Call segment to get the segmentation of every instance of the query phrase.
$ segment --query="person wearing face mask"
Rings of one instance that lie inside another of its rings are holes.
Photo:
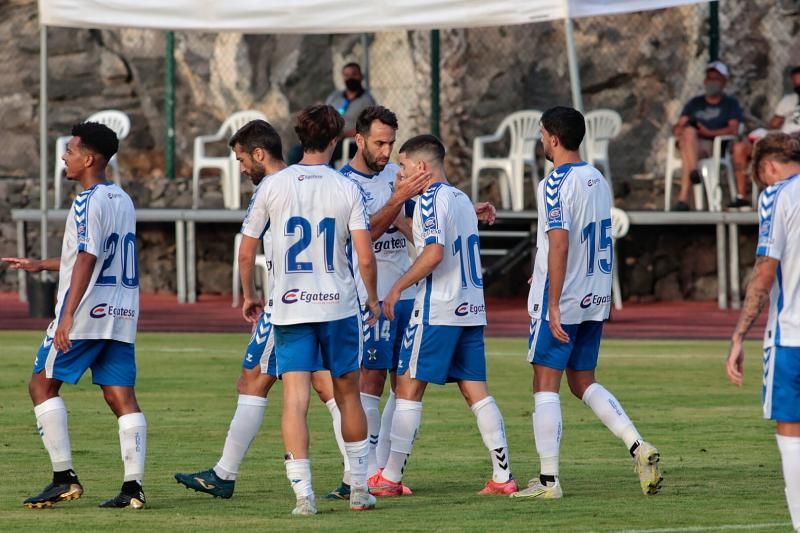
[[[739,125],[743,120],[743,114],[740,104],[736,98],[723,92],[730,72],[727,66],[719,61],[714,61],[707,66],[704,84],[704,94],[692,98],[685,106],[677,123],[673,129],[673,134],[677,138],[682,160],[682,170],[680,191],[678,201],[673,207],[673,211],[689,211],[688,198],[692,183],[699,183],[701,179],[697,166],[700,159],[709,157],[712,151],[714,137],[725,135],[738,135]]]
[[[788,72],[792,84],[793,92],[784,95],[777,105],[773,115],[767,123],[767,129],[760,128],[752,132],[740,143],[736,143],[733,148],[733,160],[736,177],[737,193],[737,200],[729,205],[729,209],[741,208],[741,204],[750,205],[744,198],[747,192],[748,178],[748,166],[752,153],[754,142],[767,134],[769,130],[777,131],[800,138],[800,66],[795,66]]]
[[[342,70],[342,76],[345,86],[344,90],[334,90],[327,98],[325,103],[335,108],[345,120],[345,125],[341,135],[341,139],[354,137],[356,133],[356,122],[359,115],[366,108],[377,104],[371,93],[363,87],[363,75],[359,64],[352,62],[345,65]],[[332,162],[341,159],[341,141],[337,146],[332,157]],[[352,145],[353,152],[346,155],[353,157],[356,146]]]

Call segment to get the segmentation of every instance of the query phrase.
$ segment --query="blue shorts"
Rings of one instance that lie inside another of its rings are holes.
[[[411,378],[442,385],[448,382],[459,381],[486,381],[486,372],[484,338],[484,326],[462,326],[409,324],[405,330],[397,373],[402,376],[408,370]]]
[[[66,352],[57,351],[53,344],[53,337],[46,336],[37,353],[33,369],[35,375],[45,370],[46,377],[73,384],[78,382],[87,369],[92,369],[92,382],[97,385],[134,387],[136,379],[135,344],[103,339],[72,340],[72,347]]]
[[[800,347],[775,346],[764,350],[763,395],[762,393],[764,417],[770,419],[782,422],[800,422]]]
[[[243,369],[252,369],[259,365],[263,374],[267,374],[272,376],[276,376],[276,364],[274,334],[272,325],[270,319],[272,315],[265,310],[262,313],[256,325],[246,350],[242,365]]]
[[[399,300],[394,307],[395,320],[390,321],[382,315],[373,327],[366,324],[366,310],[362,309],[364,337],[364,356],[362,360],[362,368],[396,371],[404,332],[409,322],[414,305],[414,299]]]
[[[278,377],[287,372],[298,371],[313,372],[321,370],[329,370],[334,378],[359,370],[363,343],[360,315],[355,315],[343,319],[327,322],[286,325],[274,325],[276,360],[276,373]]]
[[[563,371],[567,368],[577,371],[594,370],[597,365],[603,326],[603,321],[588,321],[577,324],[567,324],[561,325],[571,340],[567,343],[562,343],[553,337],[547,320],[531,320],[530,327],[528,361],[535,364]]]

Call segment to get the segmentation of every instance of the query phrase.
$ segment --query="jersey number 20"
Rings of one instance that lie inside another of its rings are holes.
[[[95,285],[116,285],[118,280],[116,273],[119,272],[122,285],[127,288],[135,288],[139,286],[138,273],[138,266],[136,246],[136,236],[132,233],[128,233],[120,240],[120,235],[116,233],[111,233],[104,243],[104,254],[105,258]],[[119,271],[115,266],[115,260],[121,247]]]

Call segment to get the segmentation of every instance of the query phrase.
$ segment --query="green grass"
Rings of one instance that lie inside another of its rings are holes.
[[[790,529],[772,424],[760,418],[760,349],[756,343],[747,344],[746,386],[740,391],[726,382],[723,364],[727,344],[718,342],[605,341],[597,378],[619,399],[644,436],[660,448],[665,479],[663,492],[655,497],[643,497],[626,450],[579,400],[563,394],[564,432],[561,451],[561,477],[566,496],[560,501],[521,501],[475,495],[490,474],[490,464],[472,416],[454,385],[428,388],[421,429],[404,481],[416,491],[412,498],[381,499],[376,512],[350,513],[345,503],[321,501],[317,517],[292,519],[293,494],[285,478],[279,429],[280,384],[273,389],[262,429],[244,462],[233,499],[220,500],[185,490],[174,482],[172,473],[209,468],[218,458],[235,405],[235,385],[247,336],[230,334],[140,334],[137,345],[139,373],[137,395],[148,420],[146,489],[148,508],[140,512],[96,509],[98,502],[117,493],[122,475],[116,422],[88,375],[77,385],[61,389],[69,410],[74,463],[86,490],[82,499],[47,510],[26,510],[20,502],[50,481],[49,461],[37,433],[26,386],[41,333],[0,332],[0,529],[35,530],[207,530],[300,529],[334,531],[514,531],[589,531],[780,523],[771,530]],[[532,439],[530,379],[524,339],[492,339],[488,341],[489,385],[505,417],[514,474],[522,483],[539,471]],[[340,460],[332,435],[328,410],[319,402],[313,402],[310,417],[314,485],[319,497],[339,484]]]

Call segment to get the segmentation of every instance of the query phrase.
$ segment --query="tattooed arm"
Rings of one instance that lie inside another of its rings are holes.
[[[743,381],[743,365],[744,359],[743,342],[745,336],[769,300],[769,293],[774,282],[779,261],[770,257],[757,257],[753,273],[747,288],[746,297],[734,332],[731,341],[731,345],[726,364],[726,371],[730,381],[737,386],[741,386]]]

